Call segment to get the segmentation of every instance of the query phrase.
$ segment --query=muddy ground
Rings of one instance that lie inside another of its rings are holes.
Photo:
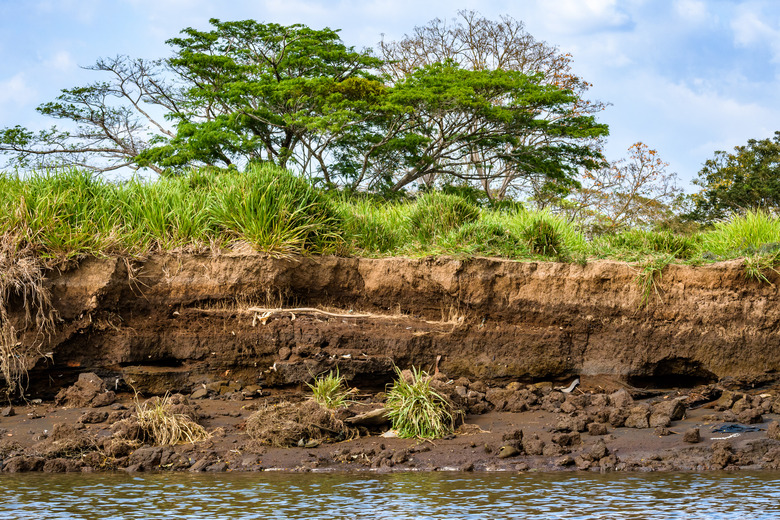
[[[307,392],[291,389],[258,391],[227,381],[200,389],[187,398],[180,398],[212,436],[203,442],[162,447],[128,439],[126,423],[136,407],[135,395],[112,392],[103,384],[97,392],[75,386],[60,394],[58,402],[44,402],[6,408],[0,422],[0,465],[4,472],[41,471],[49,472],[123,470],[132,472],[165,470],[182,471],[429,471],[448,470],[471,471],[686,471],[752,469],[780,470],[780,384],[774,382],[758,385],[731,380],[685,390],[639,390],[609,379],[582,377],[582,383],[567,395],[547,382],[528,385],[512,383],[504,387],[488,387],[483,383],[449,379],[439,374],[440,382],[452,388],[452,395],[470,396],[459,404],[476,413],[467,413],[453,436],[430,441],[384,437],[391,425],[352,428],[345,439],[333,432],[321,432],[322,438],[303,436],[290,447],[277,447],[247,435],[247,421],[256,410],[284,401],[291,407],[307,404]],[[340,417],[344,418],[381,406],[381,396],[363,394]],[[726,423],[752,427],[757,431],[716,433],[712,430]]]

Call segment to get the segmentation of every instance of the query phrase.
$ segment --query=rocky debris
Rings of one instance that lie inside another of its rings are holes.
[[[520,455],[521,451],[516,446],[510,445],[505,445],[500,447],[499,452],[497,456],[502,459],[513,457]]]
[[[711,449],[712,451],[710,459],[713,466],[719,469],[725,468],[736,461],[734,454],[732,445],[729,441],[721,440],[713,443]]]
[[[608,434],[607,425],[603,423],[594,423],[596,422],[588,424],[588,434],[592,436],[602,436]]]
[[[681,420],[685,417],[686,409],[686,397],[678,397],[669,400],[665,400],[654,404],[652,407],[652,415],[656,416],[666,416],[671,421],[677,421]],[[652,422],[652,416],[651,417],[651,424]]]
[[[116,396],[114,392],[107,389],[105,383],[100,377],[93,373],[82,373],[75,384],[70,387],[60,390],[55,398],[55,404],[59,406],[73,407],[98,407],[107,406],[111,404],[116,400]]]
[[[760,410],[755,408],[747,408],[737,414],[737,422],[745,424],[757,424],[763,422],[763,417]]]
[[[769,425],[767,429],[767,438],[775,440],[780,441],[780,423],[777,421],[772,421]]]
[[[104,422],[108,419],[109,413],[105,411],[90,410],[86,412],[80,416],[77,422],[84,424],[95,424]]]
[[[64,423],[58,423],[54,425],[50,434],[46,439],[33,446],[33,451],[47,459],[54,458],[70,458],[77,457],[89,451],[96,449],[97,445],[93,434],[79,429],[70,424]]]
[[[699,428],[693,428],[686,431],[683,435],[683,440],[684,442],[693,444],[701,442],[701,437]]]
[[[0,416],[5,417],[11,417],[16,415],[15,409],[13,408],[14,407],[9,405],[1,410],[0,412]]]
[[[538,435],[534,434],[530,436],[524,436],[522,443],[522,447],[524,452],[528,455],[535,456],[542,455],[546,444],[543,440],[540,439]]]
[[[646,402],[630,407],[628,416],[625,420],[624,426],[628,428],[648,428],[650,424],[649,420],[651,415],[651,411],[650,407]]]
[[[552,442],[557,445],[563,447],[570,447],[578,445],[581,443],[581,435],[577,432],[573,432],[569,433],[559,433],[553,434],[552,438]]]
[[[44,457],[19,455],[19,456],[12,457],[4,462],[3,467],[3,471],[9,473],[14,473],[38,471],[42,470],[46,462]]]

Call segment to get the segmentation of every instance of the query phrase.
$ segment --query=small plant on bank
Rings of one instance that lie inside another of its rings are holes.
[[[641,291],[640,308],[647,306],[654,295],[660,299],[661,297],[660,285],[663,271],[675,258],[675,253],[669,255],[652,259],[644,262],[639,266],[640,270],[635,279]]]
[[[443,437],[453,432],[455,420],[452,403],[431,387],[431,378],[425,371],[412,368],[411,375],[407,379],[397,367],[397,379],[387,394],[386,407],[394,429],[398,431],[399,437],[408,438],[434,439]]]
[[[311,399],[323,406],[330,409],[335,409],[348,406],[350,402],[349,396],[353,394],[353,390],[347,388],[344,377],[343,378],[336,369],[335,374],[332,370],[326,375],[322,375],[315,378],[314,384],[307,384],[313,393]]]
[[[767,272],[773,272],[780,275],[776,267],[780,261],[780,250],[770,254],[758,254],[746,257],[745,256],[744,263],[745,275],[747,279],[754,280],[772,285],[774,285],[767,277]]]
[[[186,443],[194,443],[208,439],[210,435],[203,427],[198,424],[187,414],[174,411],[174,405],[169,394],[161,398],[153,398],[143,403],[139,403],[136,395],[136,415],[140,428],[145,440],[155,445],[164,446]]]

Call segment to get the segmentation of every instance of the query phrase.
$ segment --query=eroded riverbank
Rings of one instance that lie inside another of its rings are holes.
[[[636,267],[607,261],[586,264],[526,263],[487,259],[364,259],[331,257],[275,259],[253,253],[218,256],[160,255],[141,261],[85,259],[74,269],[47,274],[46,286],[60,321],[44,342],[35,330],[26,331],[21,340],[40,343],[42,356],[29,360],[28,404],[15,404],[15,415],[0,418],[3,440],[0,450],[4,471],[73,471],[122,468],[133,470],[438,470],[687,470],[780,467],[780,442],[769,429],[780,413],[777,384],[780,368],[778,287],[746,278],[740,261],[700,267],[668,265],[646,299]],[[381,393],[392,379],[394,367],[418,366],[435,373],[466,414],[456,437],[430,442],[377,437],[386,427],[376,426],[318,444],[302,437],[304,447],[280,448],[259,444],[246,436],[246,420],[259,408],[283,401],[302,402],[312,377],[336,368],[360,394],[359,402],[342,419],[381,405]],[[183,393],[191,414],[213,435],[210,440],[192,445],[154,447],[130,442],[118,431],[134,410],[133,389],[143,396]],[[100,391],[85,401],[66,399],[64,390],[89,373]],[[759,426],[759,431],[721,434],[711,430],[727,421]],[[582,383],[569,394],[559,391],[577,377]],[[701,442],[683,440],[698,428]],[[9,308],[23,314],[21,302]]]

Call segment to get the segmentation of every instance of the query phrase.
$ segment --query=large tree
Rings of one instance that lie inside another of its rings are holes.
[[[780,209],[780,130],[771,138],[759,140],[750,139],[745,146],[735,146],[733,154],[722,151],[716,151],[712,159],[707,160],[694,183],[702,188],[693,196],[694,208],[690,216],[697,220],[707,222],[750,209],[759,209],[776,210]]]
[[[605,108],[603,103],[586,99],[587,91],[591,85],[572,72],[572,55],[560,52],[558,48],[536,39],[526,31],[523,23],[509,16],[502,16],[497,20],[489,20],[472,10],[463,10],[451,21],[435,19],[398,41],[382,41],[378,47],[384,61],[383,70],[393,82],[401,82],[423,67],[450,60],[466,71],[511,71],[533,76],[538,85],[566,91],[569,95],[566,103],[556,103],[551,111],[537,108],[536,119],[546,119],[552,127],[559,125],[568,127],[569,131],[557,133],[542,125],[514,126],[513,139],[492,147],[473,147],[470,151],[470,159],[459,171],[459,177],[479,183],[490,198],[501,199],[512,192],[522,191],[541,202],[551,191],[557,196],[564,195],[577,186],[575,177],[561,174],[555,161],[538,164],[536,149],[557,150],[573,161],[568,163],[579,167],[584,160],[592,170],[600,159],[601,138],[607,135],[607,125],[597,125],[593,116]],[[498,106],[506,99],[497,95],[493,101]],[[529,161],[517,161],[521,157],[535,157]]]

